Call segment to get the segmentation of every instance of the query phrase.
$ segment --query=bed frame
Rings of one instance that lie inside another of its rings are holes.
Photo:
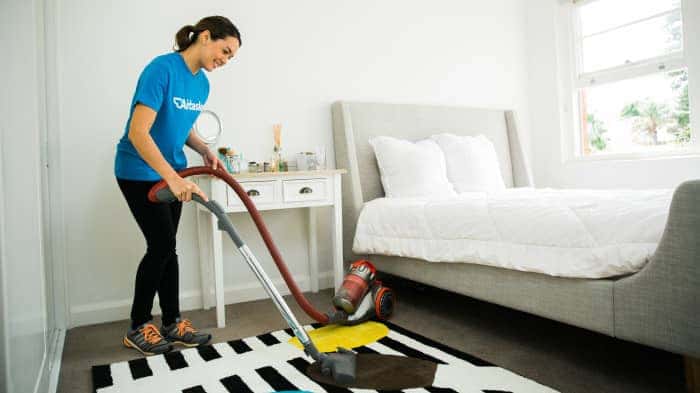
[[[367,256],[381,271],[479,299],[520,310],[612,336],[684,355],[689,369],[697,378],[700,354],[700,180],[684,182],[675,190],[667,223],[660,243],[651,261],[640,272],[617,279],[571,279],[466,263],[437,263],[408,258],[376,255],[354,255],[352,249],[356,222],[364,203],[384,195],[373,150],[367,141],[372,137],[381,135],[417,140],[442,132],[464,135],[484,134],[493,141],[498,155],[503,178],[507,187],[533,186],[532,175],[518,135],[516,117],[514,111],[441,106],[350,102],[336,102],[332,106],[336,166],[349,170],[342,182],[343,191],[344,257],[345,262]]]

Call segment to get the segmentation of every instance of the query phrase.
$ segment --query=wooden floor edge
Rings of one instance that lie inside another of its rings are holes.
[[[684,364],[686,380],[686,389],[688,393],[700,393],[700,359],[695,358],[688,356],[684,356]]]

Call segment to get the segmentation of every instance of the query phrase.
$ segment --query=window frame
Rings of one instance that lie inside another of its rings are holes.
[[[564,162],[630,159],[652,159],[664,157],[700,156],[700,145],[698,136],[697,121],[693,119],[700,115],[694,113],[691,97],[691,141],[688,145],[665,151],[631,152],[624,152],[593,154],[585,154],[582,147],[581,113],[578,95],[581,88],[601,85],[654,74],[666,70],[674,70],[685,67],[692,79],[688,56],[688,21],[686,9],[687,0],[682,0],[678,9],[681,13],[682,27],[682,49],[668,54],[586,73],[583,70],[582,48],[583,38],[578,11],[581,6],[600,0],[567,0],[560,2],[559,12],[557,20],[565,23],[557,23],[557,35],[565,38],[558,40],[558,54],[561,74],[559,85],[562,95],[560,101],[562,140],[562,158]],[[605,30],[612,31],[646,20],[645,18]],[[676,12],[675,8],[667,12]],[[691,88],[688,95],[692,95]]]

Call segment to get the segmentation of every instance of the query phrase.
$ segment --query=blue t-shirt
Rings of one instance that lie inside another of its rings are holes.
[[[159,56],[152,60],[141,73],[131,104],[130,112],[123,135],[117,145],[115,164],[115,176],[120,179],[154,181],[162,177],[144,161],[128,138],[129,128],[134,109],[137,104],[144,104],[158,113],[149,133],[167,162],[177,171],[187,167],[187,161],[183,148],[193,125],[208,97],[209,91],[209,82],[202,69],[193,75],[180,53],[175,52]]]

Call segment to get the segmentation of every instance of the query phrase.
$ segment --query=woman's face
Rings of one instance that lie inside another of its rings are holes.
[[[229,36],[223,39],[211,40],[208,31],[205,31],[206,36],[201,38],[203,38],[201,55],[200,56],[200,62],[203,68],[210,72],[226,64],[230,59],[234,57],[240,45],[238,40],[234,37]]]

